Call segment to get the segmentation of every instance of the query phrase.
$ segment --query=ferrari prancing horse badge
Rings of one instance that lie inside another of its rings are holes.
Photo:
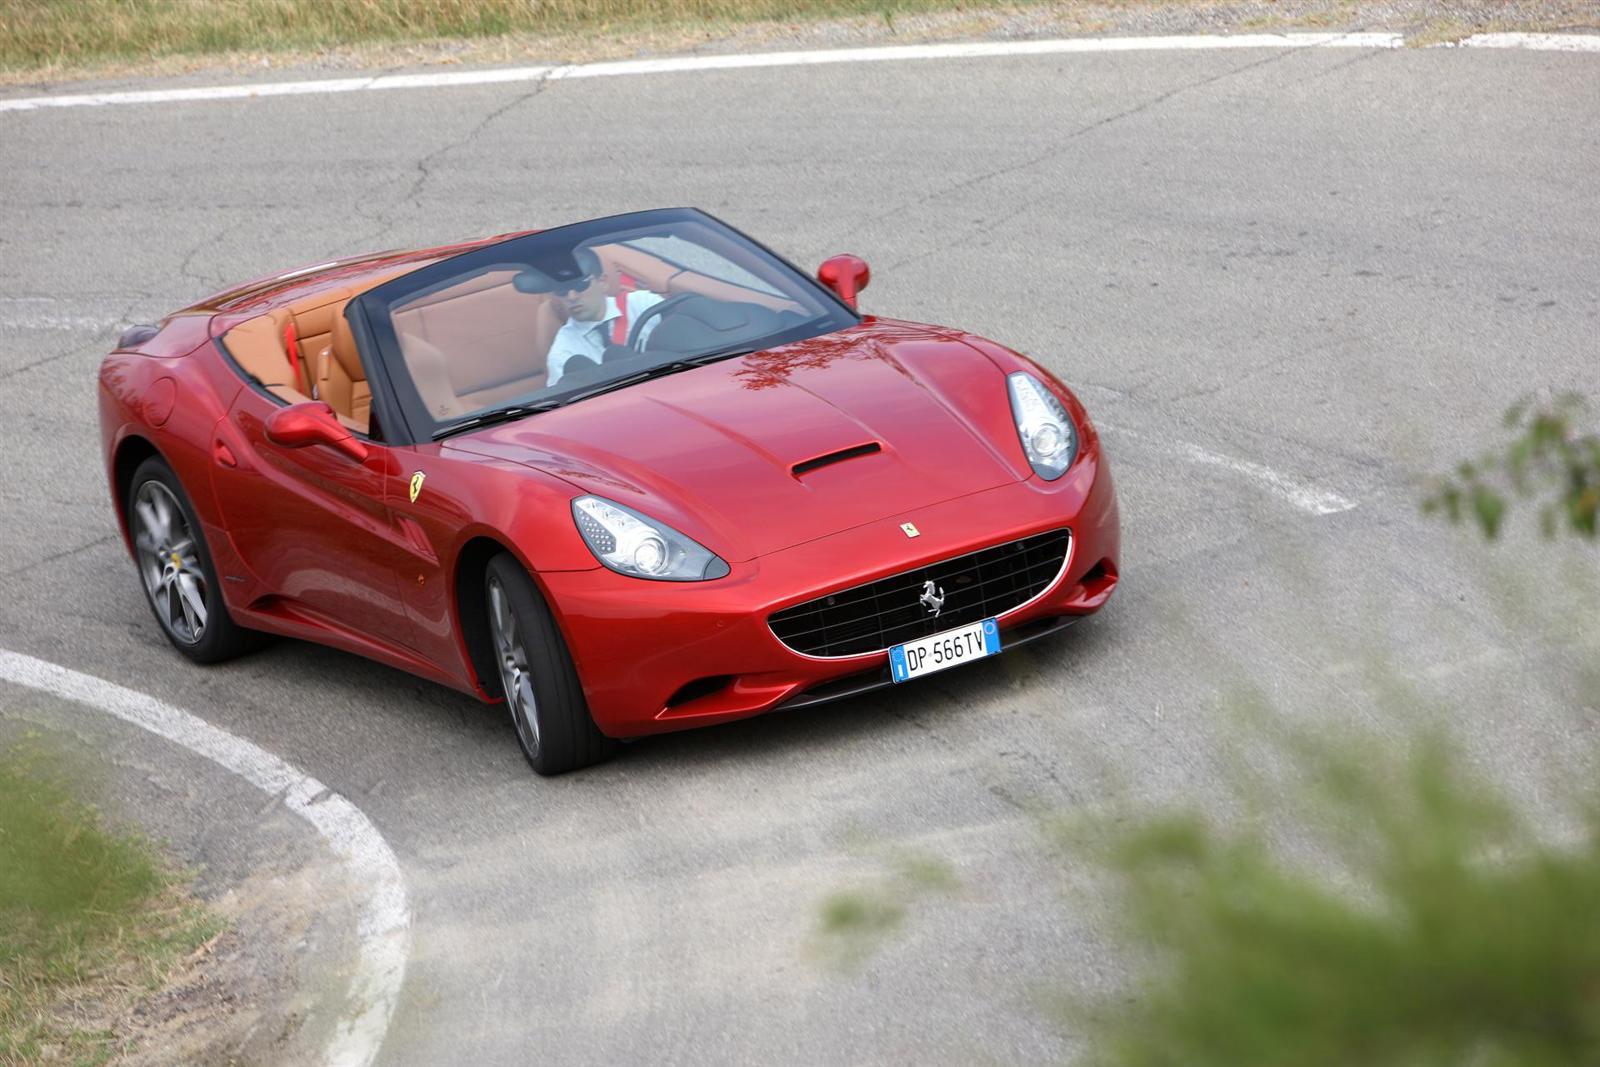
[[[418,471],[413,474],[410,480],[409,487],[409,497],[411,502],[415,503],[421,491],[425,478],[424,472]]]

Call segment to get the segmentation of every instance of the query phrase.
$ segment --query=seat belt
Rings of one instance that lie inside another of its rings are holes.
[[[284,348],[292,371],[296,376],[297,385],[304,380],[307,390],[296,390],[304,392],[314,387],[310,379],[310,374],[300,350],[295,330],[294,321],[292,316],[285,322],[283,338]]]
[[[620,314],[614,321],[612,340],[614,344],[625,345],[628,339],[628,329],[629,325],[627,301],[627,296],[638,287],[637,282],[630,274],[620,274],[616,300]]]

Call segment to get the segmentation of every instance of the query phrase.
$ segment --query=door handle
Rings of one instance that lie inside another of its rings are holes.
[[[238,464],[237,458],[227,444],[218,438],[213,441],[213,456],[216,463],[221,466],[229,468],[237,468]]]

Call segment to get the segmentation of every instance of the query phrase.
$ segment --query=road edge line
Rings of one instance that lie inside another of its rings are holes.
[[[1518,32],[1499,32],[1473,35],[1459,41],[1441,43],[1430,47],[1491,48],[1542,51],[1583,52],[1600,52],[1600,34],[1581,34]]]
[[[236,774],[270,796],[280,797],[285,807],[308,822],[352,872],[353,880],[366,894],[357,914],[358,958],[348,992],[352,1007],[338,1022],[324,1061],[331,1067],[368,1067],[376,1057],[397,1003],[409,960],[411,916],[405,882],[396,856],[368,817],[352,802],[279,757],[196,716],[136,690],[21,653],[0,649],[0,679],[103,711],[203,757]]]
[[[77,94],[0,99],[0,112],[153,103],[186,102],[425,88],[455,87],[532,81],[844,63],[1149,51],[1333,48],[1400,48],[1405,42],[1399,33],[1312,33],[1066,38],[1032,41],[985,41],[778,52],[688,56],[569,65],[546,65],[466,71],[385,75],[350,78]]]

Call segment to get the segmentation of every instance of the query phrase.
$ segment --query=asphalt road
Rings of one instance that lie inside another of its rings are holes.
[[[0,645],[103,675],[190,709],[299,765],[363,807],[397,851],[411,887],[416,925],[412,970],[382,1063],[1042,1063],[1071,1052],[1074,1039],[1039,1005],[1041,988],[1100,989],[1126,972],[1080,906],[1060,892],[1071,874],[1041,845],[1037,810],[1076,811],[1116,798],[1220,800],[1225,694],[1249,682],[1288,716],[1403,735],[1415,716],[1369,698],[1386,672],[1441,701],[1474,761],[1538,806],[1595,769],[1596,719],[1573,699],[1574,648],[1531,622],[1593,596],[1565,578],[1571,560],[1526,536],[1494,552],[1417,515],[1420,480],[1491,441],[1506,404],[1535,386],[1594,390],[1600,335],[1600,58],[1585,55],[1407,50],[1104,55],[701,73],[525,85],[4,114],[0,130]],[[1104,430],[1124,506],[1124,584],[1106,611],[1059,639],[877,696],[634,745],[608,766],[547,782],[527,772],[507,723],[464,697],[343,654],[286,641],[222,669],[193,668],[165,647],[116,536],[96,447],[93,373],[119,322],[149,320],[226,282],[325,258],[673,203],[704,206],[803,264],[852,250],[874,267],[866,310],[974,329],[1037,356],[1077,389]],[[963,892],[918,906],[901,934],[853,974],[821,967],[810,948],[821,899],[833,890],[871,883],[905,851],[943,857]],[[1307,491],[1355,504],[1324,515],[1302,506]]]

